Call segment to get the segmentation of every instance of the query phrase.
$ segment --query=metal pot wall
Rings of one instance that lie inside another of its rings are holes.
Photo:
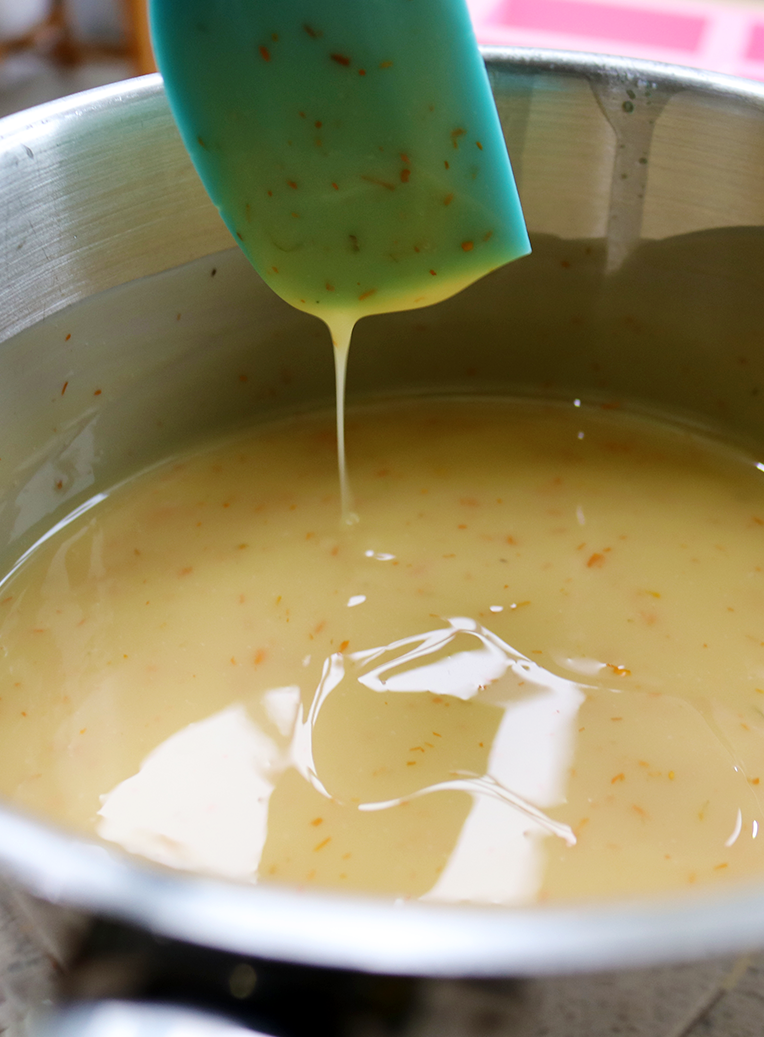
[[[490,73],[534,244],[534,253],[435,308],[365,320],[359,328],[350,365],[350,397],[376,391],[483,390],[621,402],[676,416],[764,449],[764,292],[764,86],[649,63],[508,49],[488,53]],[[9,565],[50,526],[118,479],[185,442],[284,409],[332,400],[332,356],[326,329],[273,296],[237,251],[191,169],[170,117],[159,77],[151,76],[59,101],[0,122],[0,192],[5,220],[0,278],[0,567]],[[764,944],[764,882],[710,894],[615,903],[509,910],[406,904],[234,884],[179,874],[132,859],[0,805],[0,868],[29,891],[50,901],[124,920],[194,943],[285,961],[419,975],[534,975],[637,965],[726,953]]]

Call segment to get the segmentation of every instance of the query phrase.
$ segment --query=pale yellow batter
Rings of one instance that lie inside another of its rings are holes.
[[[0,792],[26,807],[165,863],[240,879],[371,890],[398,897],[506,903],[672,889],[764,875],[764,812],[764,474],[751,457],[685,430],[605,409],[529,402],[436,400],[375,406],[349,414],[349,461],[360,523],[340,524],[332,415],[291,419],[172,462],[119,488],[38,547],[0,590]]]

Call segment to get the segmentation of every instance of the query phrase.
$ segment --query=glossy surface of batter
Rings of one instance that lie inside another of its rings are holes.
[[[374,891],[388,896],[504,903],[649,892],[762,874],[760,777],[764,777],[764,645],[761,632],[764,519],[764,476],[752,457],[683,429],[601,408],[485,399],[380,404],[350,413],[349,443],[359,525],[340,526],[331,415],[290,419],[164,465],[125,484],[42,543],[4,584],[0,600],[0,790],[14,802],[166,864],[245,880]]]

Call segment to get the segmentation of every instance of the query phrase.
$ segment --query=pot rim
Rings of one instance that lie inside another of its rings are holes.
[[[726,889],[591,903],[586,901],[527,907],[449,905],[288,888],[274,884],[248,885],[179,871],[135,858],[5,806],[0,811],[0,866],[7,876],[48,902],[133,924],[164,936],[235,953],[307,965],[403,975],[441,976],[536,976],[652,966],[753,950],[764,943],[764,881]]]

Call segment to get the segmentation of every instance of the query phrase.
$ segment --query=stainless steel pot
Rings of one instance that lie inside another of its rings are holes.
[[[350,396],[376,391],[487,390],[623,401],[681,417],[764,449],[764,175],[764,85],[641,62],[525,50],[489,51],[490,72],[534,243],[534,253],[436,308],[363,321],[350,359]],[[4,218],[0,288],[0,552],[6,566],[54,523],[123,475],[190,439],[281,409],[331,401],[331,351],[324,327],[275,298],[242,259],[194,175],[172,123],[158,76],[150,76],[53,103],[0,122],[0,189]],[[391,904],[379,899],[312,894],[274,886],[250,887],[179,874],[132,859],[5,806],[0,809],[0,865],[7,875],[44,899],[126,920],[193,942],[281,960],[400,973],[440,975],[534,975],[680,960],[764,945],[764,883],[692,896],[516,910]]]

